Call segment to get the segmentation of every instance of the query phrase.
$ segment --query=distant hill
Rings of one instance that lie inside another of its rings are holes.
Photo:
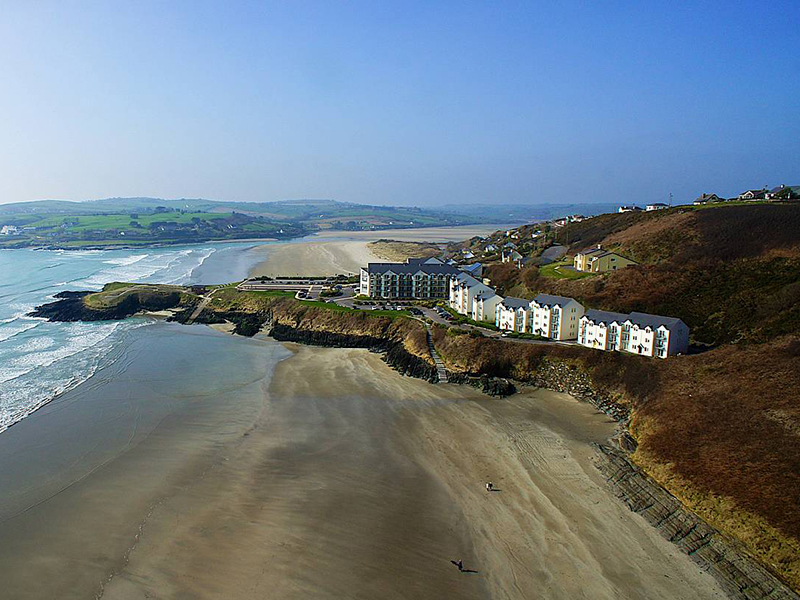
[[[444,211],[479,218],[497,219],[491,222],[510,222],[521,221],[529,223],[560,218],[570,215],[581,215],[589,217],[605,213],[615,213],[618,208],[618,204],[604,203],[573,203],[559,204],[507,203],[493,204],[486,203],[482,204],[445,204],[440,208]]]
[[[341,230],[354,231],[465,225],[486,222],[490,220],[413,207],[371,206],[324,199],[306,199],[259,203],[218,201],[202,199],[166,199],[138,197],[134,198],[111,198],[80,202],[48,200],[0,205],[0,226],[14,226],[13,234],[0,236],[0,247],[54,246],[63,247],[142,245],[157,243],[185,243],[226,239],[295,237],[322,230]]]

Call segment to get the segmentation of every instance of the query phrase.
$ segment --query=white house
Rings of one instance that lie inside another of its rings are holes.
[[[496,307],[504,299],[491,290],[486,292],[482,292],[476,295],[472,303],[471,318],[476,321],[489,321],[496,322]]]
[[[491,288],[466,273],[462,272],[450,280],[449,291],[449,307],[461,314],[468,315],[472,314],[472,306],[474,298],[479,294],[486,292],[494,292]]]
[[[520,253],[515,250],[511,249],[506,249],[502,251],[501,258],[501,262],[506,263],[510,262],[514,262],[518,263],[522,261],[523,257]]]
[[[619,340],[619,350],[652,357],[666,358],[668,356],[678,354],[684,354],[688,351],[689,339],[689,329],[681,319],[635,312],[631,312],[627,319],[622,325]]]
[[[650,204],[646,205],[646,209],[644,209],[648,212],[659,210],[663,210],[669,208],[667,204],[661,203],[652,203],[654,204]]]
[[[492,253],[497,252],[497,246],[493,244],[487,244],[484,248],[484,252],[487,253]]]
[[[19,229],[15,226],[11,225],[4,225],[0,231],[0,235],[16,235],[19,233]]]
[[[577,341],[580,345],[599,350],[616,350],[618,345],[620,331],[623,323],[628,319],[629,315],[624,314],[591,309],[585,312],[579,323],[579,329]]]
[[[538,294],[530,303],[532,315],[531,322],[531,332],[542,337],[558,340],[576,339],[578,335],[578,327],[580,319],[584,313],[584,307],[572,298],[542,294]]]
[[[581,320],[578,338],[578,343],[588,347],[603,350],[618,350],[650,357],[666,358],[671,355],[686,353],[689,345],[689,329],[680,319],[634,312],[627,315],[603,311],[588,310]]]
[[[618,208],[618,213],[633,212],[637,212],[643,210],[639,207],[634,205],[623,205]]]
[[[507,297],[497,304],[496,308],[495,323],[498,328],[505,331],[514,331],[520,333],[530,332],[530,323],[531,310],[530,301],[523,299],[511,297]]]

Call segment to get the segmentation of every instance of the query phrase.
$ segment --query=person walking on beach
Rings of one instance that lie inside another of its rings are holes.
[[[463,572],[464,568],[463,565],[463,561],[460,559],[456,560],[458,561],[450,561],[456,566],[457,566],[460,572]]]
[[[489,492],[493,491],[493,483],[491,482],[487,482],[485,488],[486,486],[486,490]]]

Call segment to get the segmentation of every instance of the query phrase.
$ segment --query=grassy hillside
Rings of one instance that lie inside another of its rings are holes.
[[[56,245],[62,247],[90,245],[134,245],[207,240],[298,236],[311,231],[331,229],[346,230],[363,230],[461,225],[485,222],[490,219],[461,215],[414,207],[375,206],[324,200],[300,200],[273,202],[226,202],[198,199],[110,198],[83,202],[72,202],[52,200],[0,205],[0,225],[13,225],[22,229],[20,235],[0,237],[0,247],[15,247],[35,245]]]
[[[570,225],[570,253],[601,244],[641,263],[619,271],[577,279],[551,277],[547,267],[530,266],[520,271],[505,264],[489,268],[489,277],[509,295],[531,296],[539,291],[575,297],[589,307],[625,312],[634,310],[679,317],[688,324],[695,342],[714,344],[744,341],[763,342],[777,335],[800,331],[800,205],[776,204],[754,205],[722,206],[704,210],[678,209],[648,213],[608,214]]]

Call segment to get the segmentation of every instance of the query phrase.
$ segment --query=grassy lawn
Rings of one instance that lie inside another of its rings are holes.
[[[249,291],[245,292],[245,293],[262,297],[295,297],[296,292],[292,291],[282,290],[266,290],[264,291]]]
[[[572,261],[560,261],[544,265],[539,267],[539,274],[544,277],[559,279],[580,279],[594,275],[594,273],[579,272],[572,269],[565,269],[562,267],[572,267]]]
[[[468,317],[457,312],[446,305],[441,305],[453,318],[452,322],[458,324],[467,324],[495,331],[499,330],[493,321],[476,321]]]

